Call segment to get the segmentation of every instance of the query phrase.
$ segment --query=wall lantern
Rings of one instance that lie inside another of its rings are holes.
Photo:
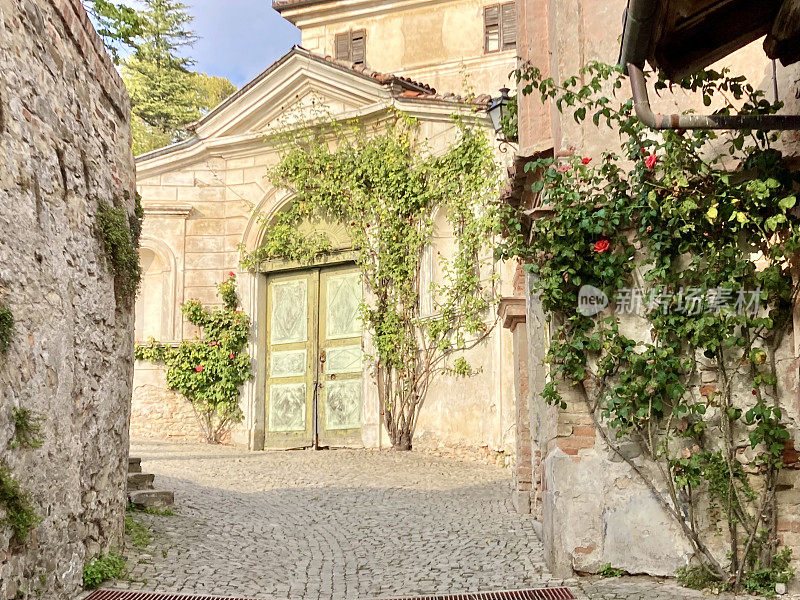
[[[500,97],[493,99],[491,104],[487,110],[492,122],[496,134],[505,141],[505,135],[502,134],[502,122],[510,99],[509,94],[510,89],[504,87],[499,90],[501,94]]]

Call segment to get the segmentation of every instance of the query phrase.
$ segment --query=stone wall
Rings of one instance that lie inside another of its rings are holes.
[[[0,526],[0,599],[41,598],[60,600],[74,599],[81,584],[85,560],[122,544],[132,368],[132,300],[115,296],[115,285],[95,223],[99,200],[134,211],[134,167],[130,149],[129,104],[124,87],[78,0],[0,0],[0,302],[11,310],[16,322],[8,353],[0,357],[0,461],[30,496],[41,522],[24,544],[12,544],[10,529]],[[41,448],[11,448],[14,433],[13,408],[31,409],[43,417]]]

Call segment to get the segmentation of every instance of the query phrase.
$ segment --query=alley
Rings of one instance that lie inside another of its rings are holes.
[[[132,444],[131,455],[140,456],[145,470],[156,474],[156,487],[175,490],[175,516],[134,515],[152,529],[154,540],[146,550],[129,554],[132,589],[257,596],[266,598],[345,599],[509,589],[558,584],[547,573],[531,520],[517,516],[510,502],[509,470],[421,454],[348,450],[252,453],[221,446],[145,442]]]

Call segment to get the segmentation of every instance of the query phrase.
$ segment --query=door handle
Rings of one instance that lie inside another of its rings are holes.
[[[326,360],[326,350],[322,349],[319,354],[320,370],[321,372],[324,371],[324,367]]]

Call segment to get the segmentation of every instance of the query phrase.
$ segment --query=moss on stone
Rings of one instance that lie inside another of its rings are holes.
[[[0,522],[0,526],[12,528],[13,534],[12,541],[18,544],[25,543],[31,530],[37,526],[41,520],[33,508],[29,494],[21,490],[19,483],[12,475],[7,467],[0,465],[0,506],[5,511],[5,515]]]
[[[112,207],[107,202],[100,202],[97,215],[97,223],[105,246],[105,250],[110,262],[111,269],[114,275],[120,291],[126,296],[131,297],[135,294],[139,284],[141,273],[137,248],[139,229],[139,209],[133,215],[129,215],[124,209]]]
[[[4,354],[7,350],[10,343],[14,327],[14,319],[10,309],[7,306],[0,304],[0,355]]]
[[[41,428],[43,416],[26,408],[19,408],[15,407],[12,412],[13,416],[15,433],[10,445],[11,449],[22,448],[38,448],[42,446],[43,442],[41,435]]]

